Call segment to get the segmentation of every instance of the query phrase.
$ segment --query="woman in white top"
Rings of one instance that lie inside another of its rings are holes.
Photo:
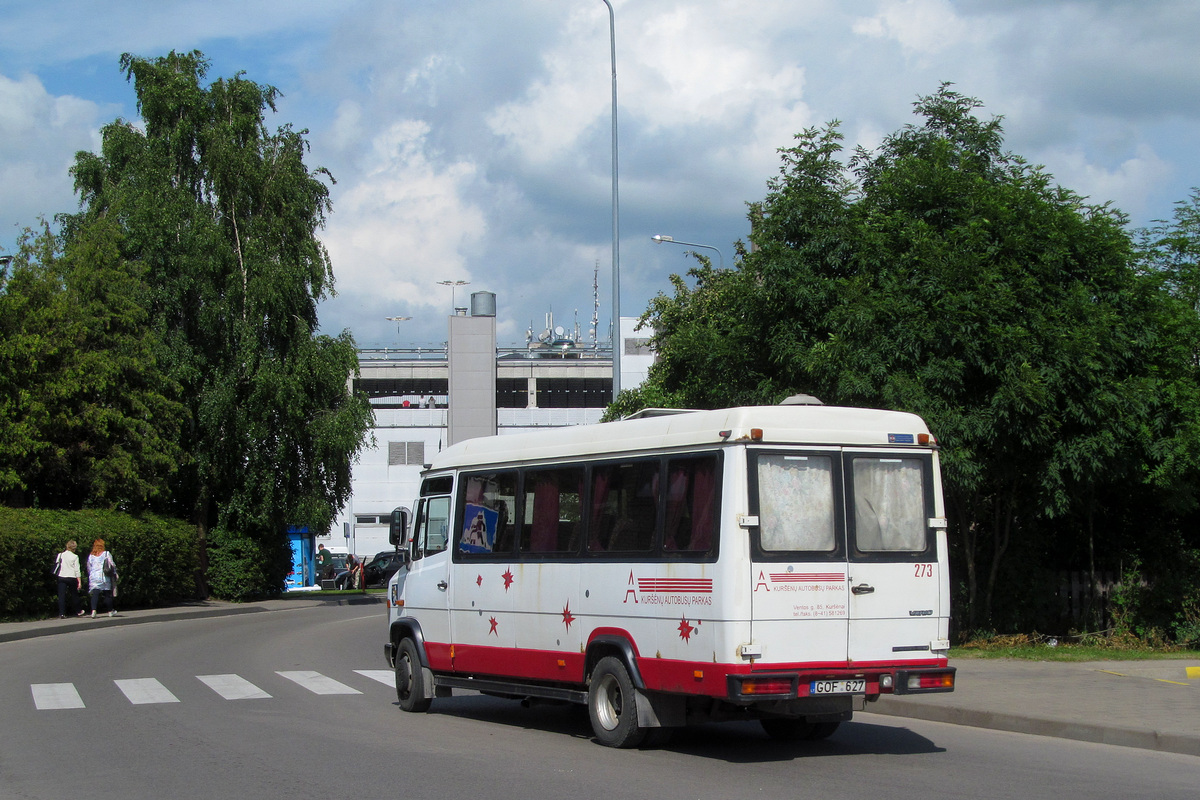
[[[96,539],[87,560],[87,566],[89,581],[89,590],[91,610],[91,617],[96,617],[99,601],[102,596],[106,598],[109,609],[109,616],[115,616],[115,607],[113,599],[113,588],[116,578],[116,569],[115,564],[110,553],[105,550],[105,544],[103,539]]]
[[[59,618],[64,620],[68,604],[72,613],[78,616],[84,615],[84,610],[78,607],[78,592],[81,587],[81,579],[79,558],[75,552],[77,544],[73,539],[66,543],[64,550],[57,556],[54,573],[57,578],[57,586]]]

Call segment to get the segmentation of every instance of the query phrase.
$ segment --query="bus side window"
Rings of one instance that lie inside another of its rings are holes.
[[[646,460],[629,463],[596,465],[592,472],[592,486],[588,546],[589,552],[647,552],[652,549],[657,519],[659,483],[659,462]]]
[[[444,551],[447,546],[450,513],[450,497],[440,496],[423,499],[419,508],[414,537],[413,559],[415,560]]]
[[[583,470],[579,468],[554,468],[539,470],[530,470],[525,473],[522,496],[523,520],[521,528],[521,551],[525,553],[574,553],[579,547]]]
[[[464,488],[458,517],[461,521],[461,528],[457,533],[457,552],[465,557],[507,553],[511,555],[515,541],[515,514],[517,474],[514,470],[494,473],[483,473],[464,476],[462,480]]]
[[[713,455],[694,458],[671,459],[667,463],[666,515],[664,529],[664,551],[701,553],[710,551],[714,539],[719,493],[717,482],[717,457]]]

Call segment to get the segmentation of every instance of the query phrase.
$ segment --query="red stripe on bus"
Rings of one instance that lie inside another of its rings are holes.
[[[849,662],[845,661],[766,663],[759,661],[749,664],[698,662],[637,656],[637,667],[648,690],[716,697],[727,697],[727,676],[772,673],[796,673],[802,686],[815,679],[867,676],[872,686],[877,686],[878,674],[917,667],[945,667],[947,659],[925,659],[914,661]],[[433,671],[518,680],[584,685],[585,653],[457,644],[425,643]],[[453,650],[453,667],[449,662]]]

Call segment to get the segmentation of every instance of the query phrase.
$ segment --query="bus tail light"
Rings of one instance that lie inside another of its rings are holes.
[[[904,671],[897,672],[895,694],[905,694],[949,692],[954,690],[955,675],[956,669],[951,667],[941,669]]]
[[[752,675],[730,676],[730,695],[734,697],[795,697],[797,693],[798,676],[794,674],[775,674],[773,675]]]

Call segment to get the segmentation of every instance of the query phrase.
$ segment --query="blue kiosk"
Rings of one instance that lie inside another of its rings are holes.
[[[315,536],[309,530],[308,526],[289,526],[287,530],[288,539],[292,550],[292,571],[287,577],[285,584],[285,590],[299,589],[314,586],[315,566]]]

